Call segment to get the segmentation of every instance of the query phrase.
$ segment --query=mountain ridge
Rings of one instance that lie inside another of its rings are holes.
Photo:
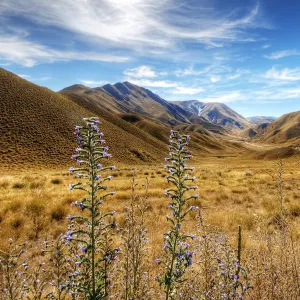
[[[252,116],[254,117],[249,117],[246,119],[252,123],[256,124],[265,123],[270,123],[276,120],[278,118],[271,116]]]
[[[162,98],[150,90],[133,84],[127,81],[123,82],[118,82],[114,84],[107,84],[101,87],[91,88],[80,85],[74,85],[63,89],[59,92],[74,95],[80,95],[86,97],[92,98],[96,101],[100,94],[106,93],[110,98],[110,103],[102,102],[107,108],[112,109],[112,103],[116,113],[135,113],[166,125],[174,126],[182,124],[198,124],[209,129],[208,122],[218,127],[214,132],[224,133],[227,130],[241,130],[249,127],[251,123],[246,119],[223,103],[204,103],[197,100],[177,101],[168,101]]]
[[[227,129],[242,130],[247,128],[250,126],[250,122],[245,118],[241,115],[236,112],[223,103],[213,102],[205,103],[198,100],[188,100],[184,101],[175,101],[176,104],[197,115],[205,120],[210,122],[216,125],[222,126]]]

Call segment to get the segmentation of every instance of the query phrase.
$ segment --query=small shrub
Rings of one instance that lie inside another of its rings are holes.
[[[292,203],[289,207],[288,211],[289,215],[293,216],[294,217],[299,217],[300,215],[300,205],[297,203]]]
[[[142,150],[138,149],[136,150],[131,150],[132,153],[138,158],[143,161],[147,160],[146,159],[146,156],[144,152]]]
[[[51,214],[51,220],[60,221],[64,219],[67,214],[67,212],[66,208],[60,205],[52,209]]]
[[[10,222],[10,226],[13,227],[11,228],[15,230],[22,226],[24,222],[23,218],[22,218],[18,216],[14,217]]]
[[[16,200],[11,202],[10,202],[6,205],[4,209],[4,213],[6,213],[10,211],[15,213],[16,212],[20,210],[22,206],[22,202],[20,200]]]
[[[34,199],[26,206],[26,213],[27,211],[29,217],[31,220],[33,225],[33,229],[34,233],[32,237],[36,239],[38,239],[39,234],[43,228],[45,222],[44,217],[45,205],[38,200]]]
[[[245,176],[252,177],[254,175],[252,171],[247,171],[245,174]]]
[[[13,190],[14,189],[22,189],[26,187],[27,186],[23,183],[19,182],[15,183],[12,185]]]
[[[6,187],[7,189],[9,185],[9,181],[8,180],[4,180],[0,182],[0,188],[6,189]]]
[[[32,182],[31,184],[30,182],[29,188],[31,189],[35,189],[42,188],[44,186],[44,182]]]
[[[62,183],[62,180],[58,178],[55,178],[51,180],[51,183],[55,185],[58,185]]]

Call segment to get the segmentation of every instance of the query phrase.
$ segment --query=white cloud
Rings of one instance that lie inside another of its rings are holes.
[[[132,83],[142,87],[153,88],[160,88],[173,89],[170,91],[172,95],[173,94],[188,95],[192,95],[197,94],[204,91],[205,90],[201,87],[195,87],[187,86],[177,82],[168,80],[159,80],[141,79],[137,79],[131,78],[127,80]]]
[[[170,47],[177,45],[183,40],[201,43],[210,47],[222,47],[225,43],[240,42],[250,42],[255,41],[247,29],[259,27],[266,27],[261,20],[259,6],[257,5],[245,15],[230,14],[226,15],[210,2],[206,3],[202,1],[190,3],[186,0],[183,5],[182,1],[168,0],[161,1],[153,0],[109,0],[63,0],[57,1],[25,0],[0,0],[0,15],[9,16],[22,16],[37,24],[53,26],[75,33],[79,36],[95,42],[105,43],[109,46],[124,47],[143,52],[162,48],[169,52]]]
[[[263,56],[269,59],[276,60],[282,58],[291,56],[300,55],[300,52],[295,50],[282,50],[284,51],[280,51],[274,52],[269,55],[268,55]]]
[[[210,77],[210,81],[213,83],[216,83],[220,81],[221,80],[221,76],[213,75]]]
[[[237,91],[239,92],[235,92],[220,94],[216,95],[212,97],[202,98],[201,101],[206,102],[218,102],[222,103],[238,101],[243,100],[245,100],[245,96],[242,95],[241,92]]]
[[[249,70],[243,69],[237,69],[234,73],[227,75],[227,79],[232,80],[239,78],[243,75],[251,73]]]
[[[51,79],[53,77],[47,76],[43,76],[45,77],[41,77],[34,80],[38,81],[46,81]]]
[[[127,80],[134,84],[144,87],[148,87],[165,88],[174,88],[178,86],[178,85],[176,82],[163,80],[157,80],[139,79],[135,79],[131,78]]]
[[[32,77],[30,75],[22,74],[15,74],[18,76],[24,79]]]
[[[98,61],[113,62],[124,62],[128,60],[128,57],[117,56],[106,54],[97,53],[89,52],[81,52],[63,51],[52,49],[48,47],[33,42],[27,41],[17,36],[13,37],[1,36],[0,34],[0,59],[7,61],[12,62],[28,67],[32,67],[40,63],[49,63],[57,61],[84,60]]]
[[[124,72],[124,75],[135,78],[152,78],[157,77],[157,75],[153,69],[149,66],[143,65],[138,67],[130,69],[126,69]]]
[[[271,47],[271,45],[270,44],[266,44],[262,46],[263,49],[267,49]]]
[[[267,71],[265,75],[266,78],[271,79],[286,81],[299,81],[300,79],[300,68],[291,69],[287,68],[283,69],[279,71],[274,67],[273,68]]]
[[[183,69],[178,69],[174,72],[177,77],[195,76],[206,74],[208,72],[214,67],[214,65],[210,65],[204,68],[199,70],[195,70],[193,65],[192,65],[188,67]]]
[[[204,89],[202,88],[197,88],[187,87],[179,86],[175,88],[177,89],[171,92],[174,94],[189,95],[193,95],[198,94],[204,91]]]
[[[272,88],[272,90],[268,90],[254,91],[252,95],[252,98],[257,101],[271,102],[274,101],[291,100],[295,99],[299,100],[300,98],[300,89],[298,88],[286,87],[288,88],[284,88],[276,89]]]
[[[104,85],[108,83],[107,81],[102,81],[86,80],[80,80],[80,82],[84,83],[84,84],[92,86],[99,85]]]

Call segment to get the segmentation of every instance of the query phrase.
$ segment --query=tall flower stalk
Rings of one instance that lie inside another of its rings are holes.
[[[104,146],[103,133],[100,132],[98,126],[99,122],[98,118],[84,118],[86,126],[75,126],[75,132],[79,145],[76,149],[77,154],[72,156],[80,166],[77,168],[70,168],[70,172],[75,173],[77,177],[83,180],[75,184],[70,184],[70,190],[79,190],[84,191],[87,195],[80,201],[72,203],[81,210],[82,214],[78,216],[68,216],[70,223],[67,238],[70,242],[79,245],[80,252],[74,258],[74,263],[78,266],[78,270],[74,276],[78,276],[76,291],[86,299],[95,300],[102,299],[107,296],[108,272],[108,268],[110,264],[114,259],[119,249],[107,249],[107,238],[111,231],[117,224],[111,219],[115,212],[111,212],[103,213],[100,208],[104,201],[107,197],[114,194],[114,192],[106,192],[107,189],[106,182],[111,180],[112,176],[104,176],[103,173],[108,170],[114,170],[114,166],[103,167],[100,162],[104,159],[108,159],[112,156],[107,153],[108,147]]]
[[[165,241],[164,245],[165,259],[156,261],[164,265],[164,274],[157,279],[164,290],[166,300],[175,298],[178,285],[183,282],[183,277],[187,269],[192,263],[193,252],[189,251],[189,247],[188,240],[196,236],[185,234],[182,230],[182,225],[187,216],[195,207],[189,205],[190,200],[197,199],[199,195],[190,195],[189,191],[193,190],[197,190],[197,186],[192,186],[188,183],[195,181],[195,177],[190,175],[195,169],[186,165],[186,161],[192,158],[188,149],[188,140],[191,138],[187,135],[181,135],[176,131],[171,131],[169,148],[170,150],[169,157],[165,159],[168,163],[165,167],[171,174],[167,177],[168,183],[172,184],[173,188],[168,189],[164,192],[171,200],[169,207],[171,211],[171,216],[167,216],[167,220],[170,224],[170,230],[164,235]]]

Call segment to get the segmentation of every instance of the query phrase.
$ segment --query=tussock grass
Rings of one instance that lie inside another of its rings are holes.
[[[223,160],[206,160],[196,162],[197,185],[199,186],[199,199],[190,204],[200,207],[205,221],[220,232],[229,234],[229,245],[236,245],[236,231],[238,226],[243,227],[243,247],[248,251],[261,250],[261,258],[255,257],[248,260],[253,262],[253,274],[270,274],[268,270],[262,270],[260,265],[255,265],[260,260],[264,261],[270,266],[268,259],[271,251],[276,262],[273,267],[281,283],[287,285],[279,265],[286,260],[293,263],[292,244],[299,244],[300,234],[300,174],[294,160],[286,160],[282,177],[286,183],[285,194],[285,207],[284,216],[288,222],[293,241],[288,241],[286,257],[281,253],[279,247],[274,246],[270,251],[268,239],[272,239],[272,243],[278,242],[278,232],[282,228],[281,214],[278,208],[276,168],[274,162],[264,161],[259,164],[253,160],[224,159]],[[66,230],[67,223],[66,216],[75,212],[70,204],[84,195],[79,191],[71,194],[68,190],[68,185],[74,181],[73,176],[66,176],[65,172],[34,170],[30,175],[4,173],[0,180],[0,224],[1,228],[0,245],[4,246],[9,236],[14,238],[18,241],[31,240],[35,241],[50,236],[57,237]],[[162,252],[163,235],[168,229],[166,218],[168,207],[168,200],[163,191],[168,185],[162,176],[165,172],[158,168],[152,167],[136,166],[137,172],[137,180],[136,193],[142,197],[146,196],[144,186],[147,177],[149,179],[148,204],[145,214],[145,226],[148,230],[149,244],[149,262],[154,261]],[[115,196],[107,201],[104,206],[105,211],[117,211],[116,220],[120,227],[126,226],[126,212],[125,207],[130,205],[131,198],[130,191],[132,174],[134,174],[129,166],[116,171],[115,177],[110,184],[110,189],[117,192]],[[261,297],[258,291],[250,292],[248,299],[273,299],[270,295],[272,283],[258,275],[256,285],[261,288]],[[189,229],[194,228],[198,222],[196,213],[192,212],[184,225]],[[287,293],[282,288],[277,295],[287,297]],[[14,185],[21,183],[25,185],[23,189],[14,188]],[[264,280],[267,287],[267,292],[261,285]],[[52,179],[59,180],[60,184],[53,184]],[[288,275],[289,280],[294,279],[293,275]],[[295,245],[295,253],[300,253]],[[251,176],[246,174],[251,170]],[[156,267],[150,264],[151,268]]]
[[[277,214],[275,168],[274,162],[266,161],[259,164],[253,160],[222,159],[218,160],[196,162],[196,169],[197,183],[199,187],[199,201],[193,205],[202,207],[204,215],[212,225],[217,226],[222,232],[232,233],[238,225],[242,225],[249,233],[256,231],[254,219],[265,219],[272,230]],[[34,170],[31,174],[22,175],[4,174],[0,179],[0,213],[2,217],[1,227],[5,231],[7,227],[11,231],[10,221],[19,216],[27,214],[32,210],[31,206],[35,203],[44,207],[43,215],[45,220],[41,234],[46,234],[46,228],[51,235],[57,226],[63,226],[66,222],[66,216],[72,211],[71,203],[77,200],[81,192],[68,193],[68,186],[73,180],[72,176],[66,176],[65,172],[54,172]],[[144,196],[143,184],[146,178],[150,179],[148,192],[149,202],[148,212],[150,217],[147,224],[150,234],[159,236],[163,231],[168,202],[163,192],[168,186],[164,177],[166,172],[161,169],[154,167],[137,167],[137,192]],[[300,173],[292,160],[286,162],[284,176],[287,180],[286,198],[287,202],[287,214],[296,230],[300,230],[298,219],[300,214],[300,206],[298,202],[300,191]],[[111,189],[117,192],[114,198],[107,202],[105,209],[116,210],[122,220],[123,208],[130,202],[130,180],[132,176],[132,169],[127,166],[114,172],[114,178],[111,183]],[[22,221],[24,226],[16,226],[25,240],[32,228],[30,218],[26,218]],[[188,221],[188,226],[194,226],[196,221],[192,219]],[[15,188],[15,184],[21,184],[26,186],[21,189]],[[50,226],[51,222],[55,222],[55,226]],[[251,169],[251,176],[246,174]],[[153,242],[153,246],[155,252],[156,246]],[[293,180],[291,184],[288,180]]]

